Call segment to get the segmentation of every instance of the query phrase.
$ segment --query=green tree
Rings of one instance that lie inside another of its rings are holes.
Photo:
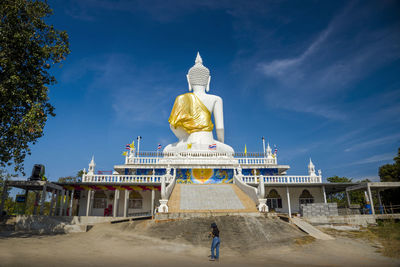
[[[84,173],[83,170],[79,170],[81,171],[78,171],[77,176],[78,180],[81,180]]]
[[[4,205],[4,211],[8,214],[9,214],[13,213],[15,204],[13,199],[7,195],[10,194],[9,193],[11,188],[8,188],[6,194],[7,194]],[[4,189],[4,185],[6,180],[10,179],[15,176],[8,173],[3,169],[0,168],[0,197],[1,199]]]
[[[380,167],[379,170],[380,181],[383,182],[400,182],[400,149],[399,147],[397,157],[394,157],[394,163],[392,164],[386,164]],[[387,205],[391,204],[396,205],[400,205],[400,188],[396,188],[394,189],[386,190],[381,193],[383,202]]]
[[[348,206],[345,192],[341,192],[337,193],[331,194],[328,197],[328,202],[334,202],[338,203],[338,206],[343,207]],[[365,204],[365,200],[364,193],[361,191],[351,191],[350,193],[349,191],[350,200],[351,204],[356,204],[363,205]],[[333,176],[326,179],[331,183],[351,183],[353,179],[352,178]],[[369,180],[367,179],[359,182],[369,182]]]
[[[23,162],[26,155],[30,153],[30,145],[35,143],[43,134],[43,129],[49,116],[55,116],[54,107],[49,103],[48,92],[48,86],[56,82],[55,77],[48,72],[52,66],[63,61],[70,51],[67,32],[55,29],[53,25],[48,25],[45,21],[53,12],[47,2],[28,0],[1,0],[0,5],[0,138],[0,166],[4,167],[14,164],[14,170],[23,172]]]
[[[380,181],[383,182],[399,182],[400,180],[400,147],[398,150],[398,155],[393,159],[395,163],[391,164],[387,164],[380,167],[379,170]]]
[[[352,182],[352,178],[342,177],[335,176],[327,178],[327,181],[331,183],[350,183]]]
[[[83,175],[83,170],[79,170],[81,171],[78,171],[76,176],[72,176],[62,177],[58,178],[58,182],[61,183],[75,183],[80,181]]]
[[[66,177],[62,177],[58,178],[58,182],[61,183],[72,183],[77,182],[78,178],[74,176],[68,176]]]

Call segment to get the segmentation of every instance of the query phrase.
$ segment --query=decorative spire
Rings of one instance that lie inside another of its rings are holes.
[[[94,156],[92,156],[91,162],[89,164],[88,174],[91,175],[95,174],[94,173],[94,169],[96,165],[94,161]]]
[[[94,159],[94,155],[93,155],[91,160],[90,165],[95,165]]]
[[[266,150],[267,154],[267,158],[273,158],[272,155],[272,150],[269,144],[269,141],[267,144],[267,149]]]
[[[199,53],[198,51],[195,62],[197,64],[203,64],[202,58],[201,57]]]
[[[310,156],[309,166],[308,164],[309,177],[310,176],[316,176],[315,170],[315,166],[312,161]]]

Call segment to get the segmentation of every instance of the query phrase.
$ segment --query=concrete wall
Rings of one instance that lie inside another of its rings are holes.
[[[141,209],[128,209],[126,214],[132,213],[136,213],[147,212],[151,211],[151,190],[147,190],[143,191],[138,191],[143,198],[143,204]],[[124,214],[124,208],[125,194],[132,191],[126,190],[119,190],[119,198],[117,206],[117,216],[122,217]],[[81,191],[81,198],[79,202],[79,211],[78,216],[86,216],[87,201],[88,191]],[[94,199],[92,199],[91,204],[91,208],[89,216],[104,216],[104,208],[93,208]],[[114,209],[114,197],[115,191],[108,190],[110,191],[105,191],[107,198],[106,208],[110,205],[112,205]],[[154,207],[159,206],[159,199],[161,198],[161,194],[159,191],[155,191],[155,196]]]
[[[304,219],[314,225],[323,224],[340,224],[359,225],[366,226],[369,224],[375,224],[376,220],[374,216],[372,215],[349,215],[345,216],[328,216],[308,217]]]
[[[314,202],[317,203],[323,203],[324,201],[323,193],[322,191],[322,187],[290,187],[289,185],[289,189],[291,208],[291,212],[294,213],[299,213],[300,209],[299,198],[304,189],[307,189],[311,194],[314,198]],[[265,186],[265,191],[266,197],[272,189],[275,189],[281,197],[282,199],[282,208],[280,209],[276,209],[277,212],[286,213],[288,213],[288,202],[287,198],[286,187],[281,187]]]
[[[46,216],[24,215],[19,215],[16,217],[15,230],[19,231],[44,234],[59,233],[85,232],[87,225],[92,225],[96,224],[109,222],[118,219],[114,217],[76,216]]]
[[[302,204],[300,207],[300,212],[301,216],[306,217],[328,216],[338,216],[338,212],[337,203],[310,203],[306,204]]]

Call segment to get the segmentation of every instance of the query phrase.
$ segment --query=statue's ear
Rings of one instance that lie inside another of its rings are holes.
[[[192,91],[192,89],[189,79],[189,75],[186,75],[188,84],[188,87],[189,91]]]
[[[211,76],[209,76],[208,83],[207,82],[206,92],[209,92],[210,88],[210,84]]]

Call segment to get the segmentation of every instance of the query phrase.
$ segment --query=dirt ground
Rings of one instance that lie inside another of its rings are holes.
[[[335,240],[328,241],[312,240],[296,228],[279,220],[267,220],[260,218],[229,217],[213,219],[218,223],[221,231],[221,239],[220,258],[219,262],[212,262],[208,260],[210,242],[207,231],[212,219],[203,219],[172,221],[165,222],[145,221],[131,223],[109,224],[97,225],[85,233],[80,233],[53,235],[36,235],[4,232],[0,233],[0,266],[154,266],[307,266],[400,266],[400,260],[386,257],[377,252],[381,245],[361,239],[352,239],[338,235]]]

